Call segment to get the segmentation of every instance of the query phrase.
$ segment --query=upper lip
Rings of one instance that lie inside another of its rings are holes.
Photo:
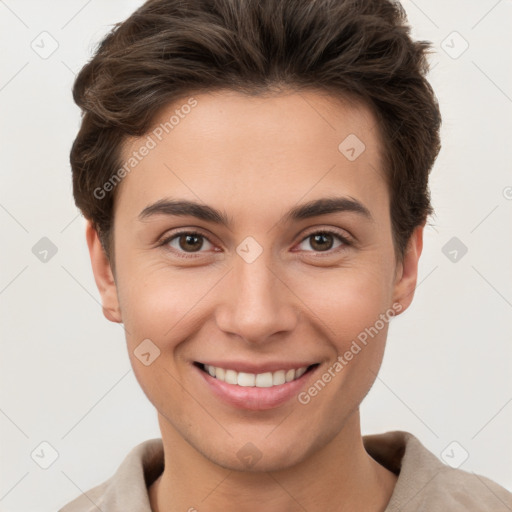
[[[258,374],[270,372],[275,372],[281,370],[285,370],[298,369],[304,367],[308,367],[315,364],[319,364],[316,362],[304,362],[276,361],[258,364],[253,362],[241,361],[221,361],[212,360],[208,361],[196,361],[200,364],[217,367],[238,372]]]

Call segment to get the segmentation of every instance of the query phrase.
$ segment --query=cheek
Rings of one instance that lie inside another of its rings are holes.
[[[182,406],[186,402],[180,383],[183,379],[180,366],[175,364],[176,349],[193,331],[190,323],[194,316],[195,308],[205,292],[206,283],[185,272],[170,272],[160,266],[142,266],[137,269],[135,265],[130,269],[126,267],[120,273],[119,297],[126,334],[127,347],[131,364],[138,382],[150,402],[159,410],[169,407],[179,416]]]
[[[215,279],[199,273],[169,271],[169,269],[152,267],[154,268],[143,268],[138,271],[128,271],[124,274],[118,287],[120,304],[124,324],[127,331],[127,339],[130,345],[136,344],[146,338],[153,340],[160,348],[167,350],[173,347],[174,339],[178,343],[185,327],[197,311],[202,298],[215,285]]]
[[[308,308],[319,320],[325,331],[325,335],[335,345],[339,352],[346,350],[346,346],[362,332],[367,328],[375,324],[381,314],[385,312],[389,306],[390,289],[385,268],[361,268],[341,269],[331,272],[329,277],[324,276],[312,279],[304,278],[294,285],[297,294]]]

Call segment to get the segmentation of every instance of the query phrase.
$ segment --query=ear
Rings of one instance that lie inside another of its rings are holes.
[[[102,246],[97,231],[87,219],[86,230],[86,238],[90,256],[92,268],[96,284],[101,296],[103,314],[108,320],[118,323],[122,323],[121,313],[118,300],[116,284],[114,278],[109,261]]]
[[[418,271],[418,265],[423,245],[423,231],[425,223],[416,227],[409,240],[404,256],[403,262],[397,264],[395,281],[393,293],[393,303],[400,303],[402,307],[400,313],[406,310],[412,302],[416,286]]]

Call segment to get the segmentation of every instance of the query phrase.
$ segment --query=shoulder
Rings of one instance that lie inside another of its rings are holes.
[[[398,479],[390,501],[385,512],[405,512],[435,510],[441,510],[449,512],[475,511],[484,512],[506,512],[512,510],[512,494],[497,483],[483,476],[444,464],[414,436],[407,432],[395,431],[363,437],[365,448],[374,459],[398,475]]]
[[[148,494],[148,487],[163,471],[164,460],[162,439],[154,438],[143,442],[133,448],[124,459],[114,474],[107,480],[82,494],[61,508],[58,512],[96,512],[100,510],[111,512],[128,512],[133,509],[139,512],[151,512]]]

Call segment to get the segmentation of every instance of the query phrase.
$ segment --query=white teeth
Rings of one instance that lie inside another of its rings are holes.
[[[229,384],[245,387],[270,387],[280,385],[298,379],[306,372],[308,367],[302,367],[297,369],[285,370],[279,370],[275,372],[267,372],[259,374],[255,374],[243,372],[237,372],[233,370],[216,367],[209,365],[204,365],[205,370],[213,377]]]
[[[255,386],[255,376],[256,375],[248,373],[240,372],[238,374],[237,382],[239,386],[250,387]]]
[[[265,372],[267,373],[257,374],[256,377],[256,381],[255,383],[256,387],[271,387],[273,384],[273,380],[272,373],[270,372]]]
[[[233,370],[226,370],[225,373],[225,382],[229,384],[237,384],[237,372],[236,372]]]
[[[284,369],[273,373],[272,383],[273,385],[277,385],[284,384],[285,382],[285,373]]]
[[[296,370],[295,375],[295,379],[297,379],[305,373],[307,368],[305,367],[303,367]]]

